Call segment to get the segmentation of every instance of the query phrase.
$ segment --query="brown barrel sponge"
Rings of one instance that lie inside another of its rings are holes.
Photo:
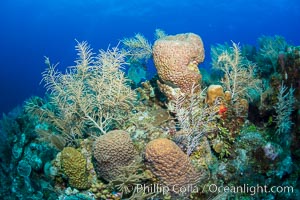
[[[175,92],[173,90],[177,88],[181,90],[179,91],[184,94],[189,94],[193,85],[199,85],[201,80],[201,75],[197,65],[204,61],[204,50],[203,43],[201,39],[198,35],[191,33],[187,33],[185,34],[179,34],[172,36],[167,36],[157,40],[153,47],[153,57],[156,68],[158,73],[159,79],[158,83],[161,90],[169,99],[172,99]]]

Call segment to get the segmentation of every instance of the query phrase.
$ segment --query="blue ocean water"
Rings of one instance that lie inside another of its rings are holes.
[[[199,1],[191,0],[181,1],[131,0],[127,1],[115,0],[106,1],[102,0],[46,0],[42,1],[34,0],[1,0],[0,5],[0,37],[1,41],[0,58],[1,65],[0,70],[0,113],[7,112],[30,96],[44,94],[43,86],[39,84],[41,77],[41,72],[45,69],[44,56],[48,56],[54,63],[59,62],[62,69],[66,66],[73,65],[76,54],[73,48],[76,44],[75,39],[82,41],[88,41],[94,49],[106,48],[110,45],[117,45],[119,40],[125,37],[130,37],[137,33],[141,33],[152,42],[154,30],[159,28],[170,34],[193,32],[200,35],[204,42],[206,52],[205,67],[210,67],[209,51],[212,44],[234,41],[243,44],[256,44],[256,39],[262,35],[282,35],[290,44],[300,44],[300,31],[299,26],[300,12],[300,2],[296,0],[229,0],[214,1],[210,0]]]

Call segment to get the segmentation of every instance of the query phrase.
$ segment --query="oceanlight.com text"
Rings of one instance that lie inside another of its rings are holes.
[[[269,186],[263,185],[265,186],[260,185],[250,186],[252,185],[245,184],[237,186],[219,186],[215,184],[209,184],[211,185],[206,185],[206,190],[207,188],[209,192],[214,193],[244,193],[252,195],[252,196],[259,193],[293,193],[294,191],[293,186]]]

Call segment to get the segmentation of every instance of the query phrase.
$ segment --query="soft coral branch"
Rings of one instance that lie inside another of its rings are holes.
[[[214,50],[215,54],[212,56],[215,56],[213,64],[213,67],[220,70],[224,72],[224,77],[221,82],[225,86],[226,90],[231,92],[231,98],[234,103],[240,98],[247,98],[251,100],[251,96],[248,94],[248,90],[253,89],[260,92],[260,88],[261,82],[260,80],[254,77],[254,71],[255,65],[242,56],[240,50],[239,45],[233,42],[233,46],[230,48],[221,46],[217,46],[218,50]]]

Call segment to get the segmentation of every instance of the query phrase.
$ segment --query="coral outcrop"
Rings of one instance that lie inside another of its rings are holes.
[[[111,181],[121,173],[121,168],[130,165],[135,159],[137,155],[137,152],[134,146],[128,133],[124,131],[120,130],[109,131],[108,133],[97,138],[94,144],[93,153],[95,160],[95,169],[98,175],[103,178],[107,181]]]
[[[90,187],[90,184],[88,180],[88,174],[86,168],[86,160],[82,154],[74,148],[72,147],[65,147],[61,153],[61,161],[62,169],[69,179],[69,185],[78,189],[86,189]]]
[[[200,177],[200,174],[196,172],[195,168],[192,165],[188,157],[175,143],[168,139],[163,138],[159,138],[152,141],[147,144],[146,149],[145,157],[147,166],[155,176],[159,178],[162,183],[167,186],[174,192],[179,191],[179,188],[186,187],[196,184]]]
[[[167,96],[169,100],[173,99],[177,94],[189,94],[191,89],[193,85],[198,85],[201,80],[201,75],[197,65],[204,61],[204,50],[203,43],[201,39],[198,35],[191,33],[186,34],[179,34],[172,36],[167,36],[157,40],[153,47],[153,56],[154,62],[158,72],[159,78],[158,84],[161,91]]]
[[[210,85],[207,90],[207,96],[206,101],[209,105],[213,105],[218,97],[222,98],[224,97],[224,93],[223,88],[221,85]]]

